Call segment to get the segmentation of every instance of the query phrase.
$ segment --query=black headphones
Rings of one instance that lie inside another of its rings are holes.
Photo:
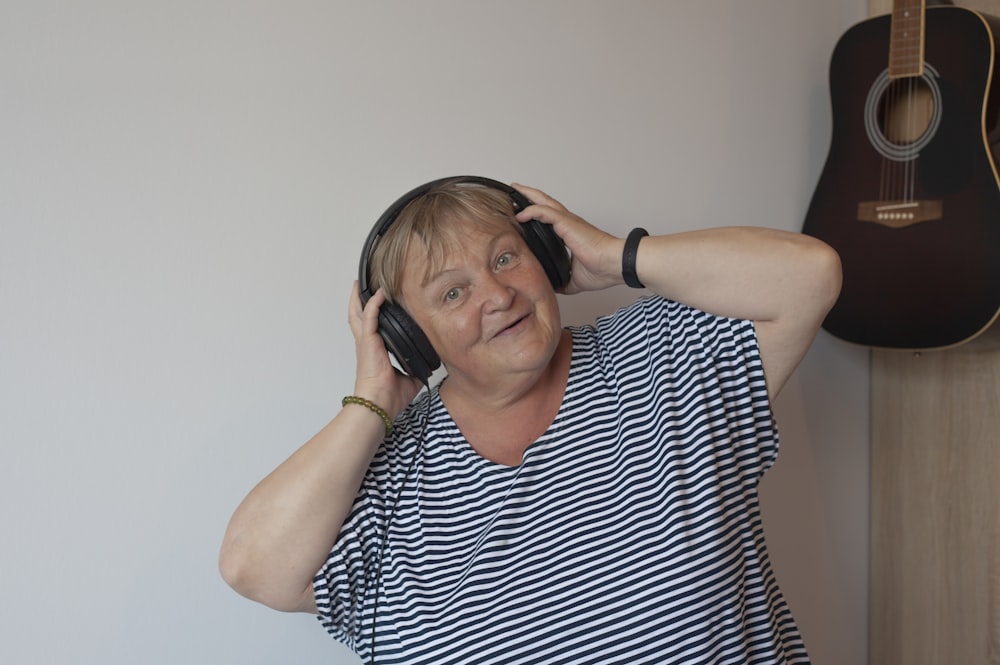
[[[405,373],[425,383],[442,362],[423,332],[399,304],[387,302],[381,307],[378,318],[378,331],[387,347]],[[467,183],[483,185],[506,193],[513,201],[515,213],[531,205],[530,201],[518,191],[499,181],[477,176],[456,176],[431,181],[408,192],[391,205],[379,218],[364,244],[359,267],[359,287],[362,303],[366,304],[373,294],[370,288],[369,262],[374,248],[401,212],[409,203],[441,185],[456,183]],[[571,260],[565,245],[549,224],[536,220],[531,220],[519,225],[527,245],[542,266],[554,289],[560,289],[569,282]]]

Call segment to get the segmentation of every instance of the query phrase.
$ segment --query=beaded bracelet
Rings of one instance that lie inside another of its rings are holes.
[[[364,398],[356,396],[345,396],[342,401],[342,407],[351,404],[356,404],[367,408],[379,416],[383,420],[385,427],[385,436],[387,437],[391,435],[393,431],[393,423],[386,411],[373,402]]]

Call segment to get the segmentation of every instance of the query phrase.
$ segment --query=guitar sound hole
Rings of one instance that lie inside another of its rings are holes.
[[[882,96],[877,114],[880,132],[889,142],[898,146],[912,145],[928,132],[934,117],[934,96],[932,90],[921,77],[908,77],[894,80],[890,83]]]
[[[929,144],[940,125],[942,114],[940,89],[937,82],[938,74],[931,64],[924,62],[924,75],[913,77],[889,78],[887,69],[874,81],[868,93],[865,106],[865,129],[872,146],[882,155],[892,161],[903,162],[915,159],[923,148]]]

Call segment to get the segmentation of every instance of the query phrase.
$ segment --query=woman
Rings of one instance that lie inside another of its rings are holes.
[[[536,188],[514,185],[532,204],[518,210],[502,189],[459,180],[434,187],[405,206],[372,254],[371,293],[365,304],[355,285],[348,314],[357,354],[355,393],[332,421],[254,489],[238,508],[227,531],[221,558],[223,575],[240,593],[279,610],[317,613],[329,632],[372,662],[761,663],[808,662],[800,637],[770,570],[762,533],[755,486],[778,452],[769,405],[808,348],[840,287],[840,260],[829,247],[805,235],[758,228],[730,228],[621,240],[594,227]],[[592,326],[562,328],[553,283],[519,226],[532,220],[550,225],[573,259],[563,291],[566,295],[629,283],[654,292]],[[415,400],[422,383],[395,370],[379,331],[379,311],[401,306],[438,354],[448,377]]]

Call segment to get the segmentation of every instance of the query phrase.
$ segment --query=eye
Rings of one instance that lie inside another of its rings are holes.
[[[458,299],[461,295],[461,288],[453,287],[446,292],[444,297],[446,301],[454,301]]]
[[[510,265],[513,261],[513,255],[509,252],[504,252],[497,258],[496,265],[499,269]]]

